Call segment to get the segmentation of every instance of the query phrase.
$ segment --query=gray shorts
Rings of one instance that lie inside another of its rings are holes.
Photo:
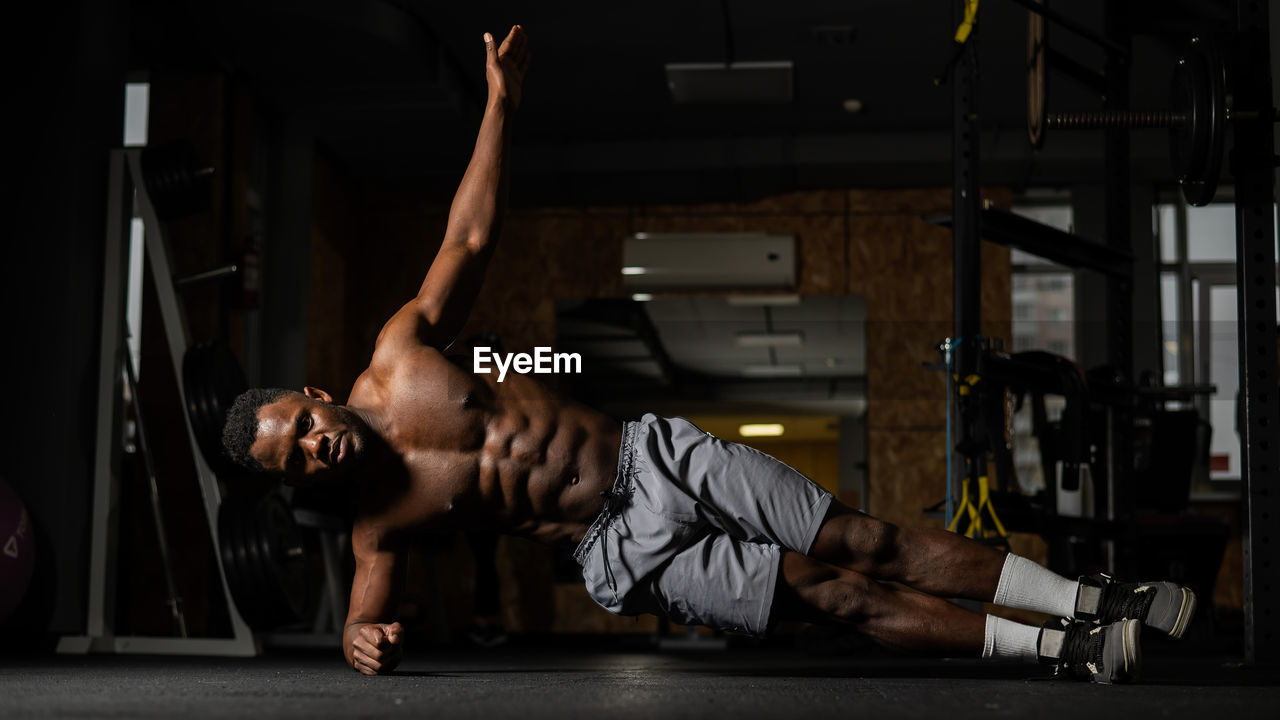
[[[590,595],[604,608],[618,615],[657,614],[682,624],[694,624],[761,636],[768,630],[782,549],[805,553],[810,549],[832,499],[831,494],[803,475],[774,458],[750,448],[715,438],[683,419],[667,419],[648,414],[638,422],[625,422],[617,475],[604,507],[575,551]]]

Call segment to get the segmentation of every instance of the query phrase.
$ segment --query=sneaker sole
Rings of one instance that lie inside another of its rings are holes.
[[[1118,683],[1128,683],[1137,681],[1140,672],[1142,657],[1140,643],[1141,622],[1137,620],[1126,620],[1122,630],[1122,652],[1124,665],[1111,681]]]
[[[1178,616],[1173,627],[1169,632],[1169,636],[1176,639],[1180,639],[1185,632],[1195,614],[1197,606],[1197,599],[1195,593],[1186,587],[1180,588],[1182,595],[1182,601]]]

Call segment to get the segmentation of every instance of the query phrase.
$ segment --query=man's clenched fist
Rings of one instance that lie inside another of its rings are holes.
[[[367,675],[387,673],[394,669],[403,658],[403,629],[399,621],[389,624],[373,623],[363,624],[351,629],[355,631],[352,643],[352,651],[350,659],[352,667]]]

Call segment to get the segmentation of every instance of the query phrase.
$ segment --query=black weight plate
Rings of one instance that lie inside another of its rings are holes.
[[[222,342],[199,344],[189,349],[184,359],[184,381],[186,389],[188,412],[201,450],[207,462],[217,473],[235,472],[235,468],[222,454],[221,437],[227,413],[237,396],[247,389],[247,382],[235,354]]]
[[[246,516],[246,507],[241,503],[233,510],[228,539],[233,560],[232,564],[236,578],[237,606],[246,622],[255,630],[267,630],[268,624],[262,602],[255,589],[251,569],[248,565],[246,546],[246,521],[252,519],[251,515]]]
[[[1200,174],[1181,184],[1186,201],[1193,206],[1205,206],[1213,200],[1220,175],[1226,130],[1226,82],[1225,65],[1216,46],[1205,42],[1204,59],[1207,81],[1207,90],[1205,102],[1207,106],[1208,127],[1202,131],[1206,136],[1207,155]]]
[[[249,553],[257,581],[255,592],[261,596],[265,607],[269,607],[269,615],[273,626],[294,622],[298,620],[301,603],[294,603],[298,590],[285,585],[284,553],[277,550],[276,535],[296,532],[296,526],[286,504],[278,495],[269,492],[257,505],[254,532],[248,543]]]
[[[305,559],[301,534],[286,503],[276,495],[271,495],[272,501],[261,507],[262,534],[271,562],[272,579],[280,593],[280,597],[292,618],[296,620],[303,610],[305,599]]]
[[[211,431],[208,437],[211,441],[220,439],[220,424],[215,405],[217,396],[216,381],[216,360],[213,349],[209,344],[198,345],[201,361],[201,371],[198,396],[199,410],[206,426]]]
[[[273,624],[280,604],[278,593],[271,578],[268,553],[262,542],[262,528],[260,507],[256,504],[246,513],[243,538],[244,566],[256,603],[260,608],[267,623]]]
[[[225,344],[219,342],[209,344],[210,373],[213,379],[212,388],[213,392],[210,398],[210,408],[213,418],[220,429],[225,420],[227,412],[238,396],[248,389],[247,381],[236,356]]]
[[[281,624],[283,612],[279,591],[272,578],[268,549],[264,546],[261,505],[265,498],[246,506],[243,525],[242,544],[244,551],[244,564],[254,600],[260,618],[259,629],[271,629]]]
[[[1181,182],[1197,174],[1203,166],[1207,149],[1206,139],[1204,134],[1207,109],[1205,105],[1207,74],[1202,55],[1198,52],[1190,51],[1179,59],[1175,67],[1170,95],[1171,110],[1186,115],[1186,123],[1170,128],[1170,155],[1174,176]]]
[[[214,359],[210,350],[206,348],[204,356],[205,377],[200,398],[200,409],[206,429],[202,446],[205,457],[212,467],[219,470],[225,470],[227,465],[222,455],[221,442],[222,428],[225,418],[225,413],[219,413],[216,404],[216,389],[212,381]]]
[[[221,466],[220,444],[221,440],[221,428],[215,425],[211,419],[207,400],[209,368],[207,348],[201,344],[188,349],[184,359],[184,390],[186,394],[188,412],[199,447],[207,462],[216,469]]]
[[[214,407],[216,395],[214,358],[211,348],[207,345],[197,346],[200,359],[200,374],[195,392],[197,406],[205,431],[200,440],[206,459],[212,466],[220,468],[223,464],[221,453],[221,434],[222,424]]]
[[[204,445],[208,432],[204,416],[200,409],[200,403],[198,399],[200,379],[203,375],[202,364],[203,354],[198,345],[187,350],[183,359],[183,387],[186,412],[194,433],[202,451],[206,450]]]
[[[1175,67],[1171,92],[1171,108],[1186,115],[1187,123],[1170,128],[1170,156],[1174,174],[1188,202],[1197,206],[1207,204],[1214,196],[1220,171],[1225,132],[1225,67],[1214,43],[1196,39]]]
[[[255,592],[248,562],[245,544],[245,519],[252,520],[252,505],[247,506],[242,500],[224,500],[219,512],[220,542],[229,588],[241,616],[252,629],[261,630],[267,628],[261,600]]]

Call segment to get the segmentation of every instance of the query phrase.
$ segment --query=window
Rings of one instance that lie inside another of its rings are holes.
[[[1074,352],[1074,275],[1070,270],[1034,255],[1017,250],[1012,250],[1013,327],[1013,351],[1045,350],[1070,357]],[[1014,205],[1013,212],[1064,231],[1071,232],[1073,219],[1070,205],[1065,200],[1060,202]]]
[[[129,255],[129,283],[126,296],[126,321],[130,330],[126,339],[135,370],[141,376],[140,337],[141,333],[143,264],[143,220],[135,215],[130,221]],[[138,147],[147,145],[149,101],[149,82],[132,82],[125,84],[125,105],[124,128],[122,143],[124,147]]]
[[[125,84],[125,115],[123,145],[128,147],[147,145],[149,94],[149,83],[143,82]]]
[[[1013,250],[1011,254],[1012,265],[1013,337],[1012,351],[1041,350],[1072,358],[1075,351],[1074,304],[1074,271],[1029,253]],[[1025,493],[1032,494],[1045,488],[1039,445],[1032,433],[1031,403],[1027,402],[1014,416],[1014,464],[1020,487]],[[1073,232],[1073,214],[1068,199],[1014,205],[1013,212],[1067,232]],[[1065,403],[1061,397],[1049,396],[1046,400],[1046,409],[1051,417],[1059,416]]]
[[[1239,438],[1235,422],[1238,390],[1238,354],[1235,253],[1235,215],[1233,203],[1214,203],[1197,209],[1179,203],[1158,204],[1155,215],[1160,256],[1160,299],[1164,382],[1169,385],[1213,385],[1214,393],[1198,397],[1196,404],[1202,417],[1212,424],[1208,478],[1211,487],[1197,487],[1199,491],[1212,490],[1214,481],[1238,481],[1241,475]]]

